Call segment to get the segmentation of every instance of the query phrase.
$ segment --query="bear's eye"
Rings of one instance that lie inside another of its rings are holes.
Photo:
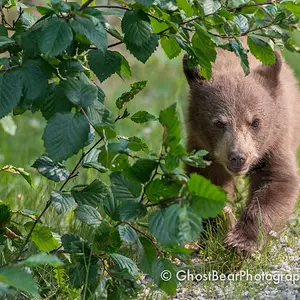
[[[259,119],[254,119],[252,123],[251,122],[251,127],[256,128],[258,128],[260,124],[260,123]]]
[[[215,121],[214,124],[217,128],[224,128],[225,126],[225,124],[223,122],[219,121]]]

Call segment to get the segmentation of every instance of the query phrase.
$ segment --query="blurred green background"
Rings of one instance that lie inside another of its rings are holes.
[[[0,166],[11,164],[18,167],[22,167],[33,175],[34,189],[30,187],[21,177],[4,172],[0,173],[0,200],[11,205],[14,210],[24,208],[40,213],[49,197],[52,188],[61,186],[45,179],[30,167],[33,163],[44,151],[42,138],[45,122],[39,113],[34,114],[27,113],[13,118],[17,126],[16,134],[12,136],[4,132],[0,125]],[[106,96],[106,104],[116,116],[115,100],[124,92],[128,90],[130,83],[142,80],[148,80],[147,87],[127,106],[131,115],[139,110],[145,110],[157,116],[160,110],[177,101],[180,116],[183,122],[187,100],[188,86],[181,68],[182,55],[172,60],[168,59],[162,50],[158,49],[148,62],[144,65],[131,56],[129,52],[122,45],[118,49],[130,62],[133,77],[129,80],[123,80],[115,74],[100,85],[104,89]],[[155,151],[161,146],[162,130],[159,122],[150,122],[145,125],[136,124],[128,120],[122,120],[117,124],[118,134],[126,136],[137,136],[143,139]],[[63,228],[76,225],[71,212],[58,216],[51,207],[43,219],[47,226],[55,226],[54,230],[59,232]],[[86,183],[102,175],[92,170],[81,170],[81,174],[66,187],[70,188],[77,183]],[[300,54],[284,52],[287,61],[294,69],[300,82]],[[67,163],[71,170],[77,160],[75,155]],[[300,37],[297,37],[298,45],[300,42]],[[184,132],[184,121],[182,127]]]

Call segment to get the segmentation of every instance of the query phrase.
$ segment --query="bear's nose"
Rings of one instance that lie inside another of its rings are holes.
[[[245,163],[246,159],[245,155],[242,153],[234,151],[233,150],[230,154],[229,161],[230,159],[230,167],[233,169],[238,171],[238,170],[242,169]]]

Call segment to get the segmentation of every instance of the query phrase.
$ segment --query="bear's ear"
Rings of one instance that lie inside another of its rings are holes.
[[[200,75],[200,72],[198,67],[189,67],[189,59],[187,54],[185,54],[183,60],[183,69],[188,82],[190,85],[194,82],[196,81],[200,83],[204,80],[206,79]]]
[[[279,83],[280,72],[282,68],[282,59],[280,53],[277,51],[275,51],[275,63],[272,65],[261,65],[254,70],[254,72],[255,76],[259,76],[263,81],[264,85],[265,85],[270,88],[273,89],[277,87]]]

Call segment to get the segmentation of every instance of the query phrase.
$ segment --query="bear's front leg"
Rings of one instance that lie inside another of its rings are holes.
[[[285,223],[294,210],[296,201],[299,193],[299,179],[297,171],[297,165],[295,155],[288,156],[273,157],[272,161],[268,161],[265,167],[250,175],[250,193],[248,203],[238,222],[232,231],[229,232],[225,240],[225,244],[233,247],[241,254],[246,255],[254,252],[265,242],[269,232],[272,230],[279,230]]]

